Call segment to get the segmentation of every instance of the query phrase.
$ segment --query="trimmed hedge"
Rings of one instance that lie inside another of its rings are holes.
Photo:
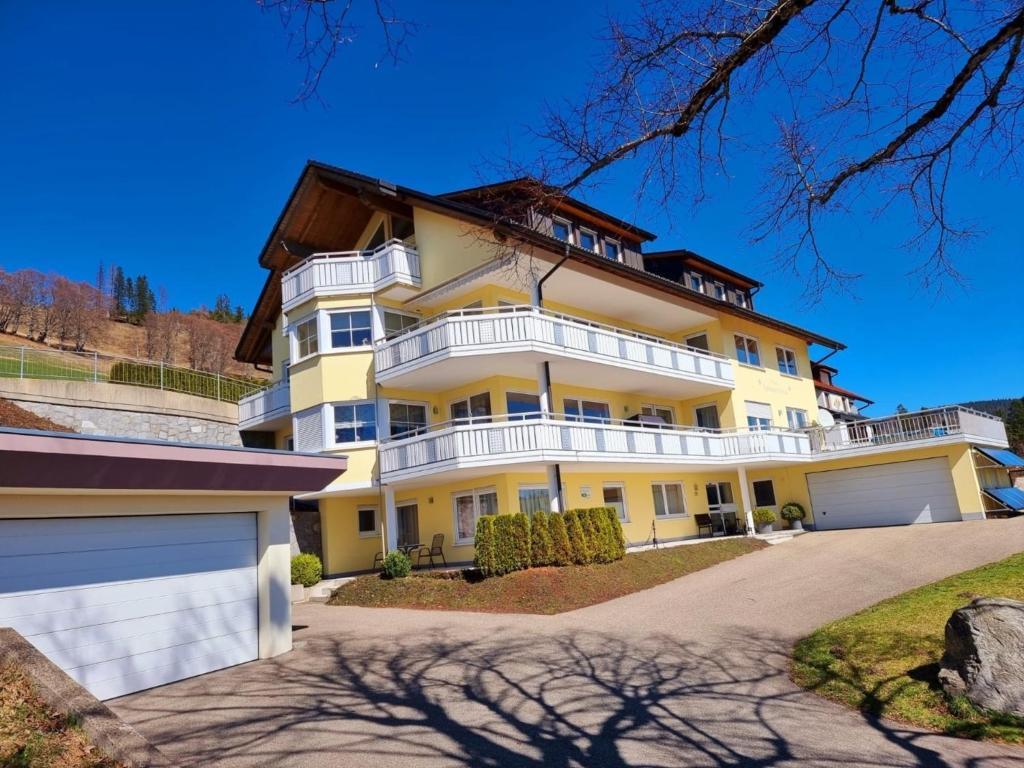
[[[165,389],[228,402],[237,402],[243,397],[262,388],[266,383],[256,379],[248,380],[172,366],[153,363],[126,361],[118,361],[111,366],[108,376],[109,382]]]
[[[323,570],[321,560],[317,555],[310,553],[302,553],[291,558],[291,583],[309,587],[313,586],[321,580]]]
[[[522,569],[549,565],[562,566],[573,564],[609,563],[622,558],[625,553],[625,541],[623,531],[615,509],[610,507],[570,509],[563,514],[536,512],[532,519],[521,513],[489,516],[485,515],[478,519],[475,540],[475,564],[484,577],[498,576]]]

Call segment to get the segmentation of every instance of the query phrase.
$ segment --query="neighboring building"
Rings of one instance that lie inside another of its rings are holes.
[[[240,403],[240,428],[280,448],[348,455],[348,472],[318,497],[325,568],[331,574],[368,570],[381,546],[412,545],[442,533],[448,562],[472,561],[476,519],[483,514],[606,505],[618,508],[630,544],[696,536],[696,513],[711,513],[725,531],[743,528],[752,509],[802,502],[818,529],[983,517],[985,510],[973,446],[1006,447],[1005,429],[997,418],[955,407],[856,422],[856,430],[814,427],[819,406],[811,359],[845,348],[840,342],[752,309],[759,282],[686,251],[642,254],[653,235],[568,197],[543,209],[522,207],[524,180],[436,196],[313,162],[306,167],[259,257],[269,274],[238,347],[237,359],[272,369],[276,385]]]
[[[832,420],[846,422],[860,420],[864,418],[861,414],[861,409],[874,403],[870,399],[835,385],[834,378],[839,374],[837,369],[819,362],[811,365],[819,409],[826,411],[832,416]],[[819,418],[819,423],[824,423],[827,419]]]

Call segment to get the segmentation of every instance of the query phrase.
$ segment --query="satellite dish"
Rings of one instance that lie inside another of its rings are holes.
[[[823,408],[818,408],[818,420],[820,425],[827,428],[834,426],[835,420],[832,414],[827,410]]]

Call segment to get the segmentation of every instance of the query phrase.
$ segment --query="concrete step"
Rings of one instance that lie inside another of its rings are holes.
[[[294,584],[292,588],[292,603],[308,602],[326,602],[334,590],[338,587],[353,580],[354,577],[344,577],[346,578],[326,579],[309,588],[302,589]]]

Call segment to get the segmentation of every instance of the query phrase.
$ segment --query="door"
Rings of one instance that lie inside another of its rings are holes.
[[[99,699],[107,699],[256,659],[258,654],[257,555],[256,517],[255,513],[0,520],[0,625],[12,626],[55,663]]]
[[[737,508],[735,504],[730,482],[721,481],[706,483],[706,495],[709,511],[715,524],[716,529],[723,534],[735,529]]]
[[[396,506],[397,524],[397,546],[402,547],[422,543],[419,537],[418,514],[418,506],[415,502]]]
[[[944,457],[876,465],[852,469],[808,473],[807,478],[815,525],[819,529],[832,529],[900,525],[934,522],[959,521],[961,517],[948,462]]]

